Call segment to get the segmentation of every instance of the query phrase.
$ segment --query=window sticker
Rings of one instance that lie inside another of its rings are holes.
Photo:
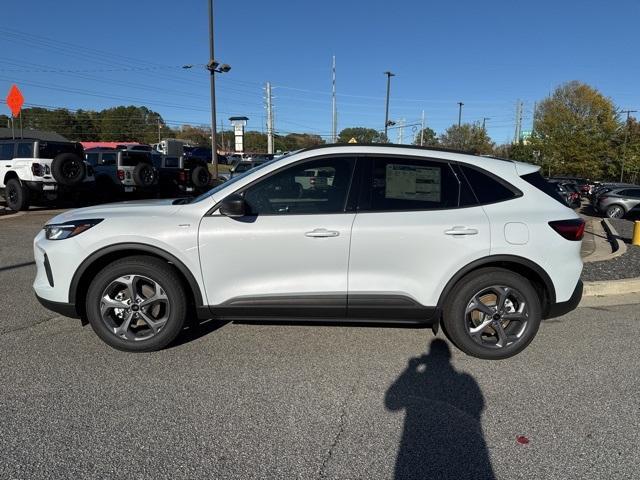
[[[385,198],[395,199],[437,202],[441,201],[441,167],[424,167],[402,164],[387,164],[386,169]]]

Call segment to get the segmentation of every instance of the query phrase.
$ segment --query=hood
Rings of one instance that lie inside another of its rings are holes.
[[[181,209],[183,205],[173,205],[174,199],[151,199],[149,200],[142,200],[130,201],[99,205],[71,210],[63,213],[49,220],[46,224],[62,223],[74,220],[87,219],[142,216],[147,217],[153,216],[160,217],[165,217],[173,215]]]

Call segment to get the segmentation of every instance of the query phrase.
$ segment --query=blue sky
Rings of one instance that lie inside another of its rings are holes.
[[[476,0],[392,2],[377,1],[244,1],[216,0],[216,58],[233,66],[230,73],[218,77],[218,117],[226,120],[231,115],[248,115],[250,129],[263,130],[265,117],[263,85],[268,80],[273,86],[276,131],[283,133],[298,131],[329,135],[331,130],[330,81],[331,56],[336,54],[339,127],[360,126],[382,129],[384,121],[385,70],[393,71],[390,118],[417,124],[424,109],[427,124],[439,133],[457,121],[458,101],[464,102],[463,121],[480,121],[487,116],[488,133],[500,144],[513,137],[517,99],[525,101],[523,130],[529,130],[534,102],[545,97],[557,84],[576,79],[595,86],[622,108],[640,109],[640,60],[638,54],[637,30],[640,19],[640,2],[578,0],[523,2],[501,0],[481,2]],[[4,3],[0,23],[0,91],[3,97],[13,81],[20,86],[28,103],[71,108],[97,109],[120,104],[146,105],[162,114],[172,125],[209,122],[208,75],[202,66],[183,71],[181,64],[204,64],[208,59],[207,0],[159,1],[144,0],[99,2],[72,0],[59,2],[26,0]],[[404,130],[405,141],[410,140],[414,126]],[[389,135],[396,142],[397,130]]]

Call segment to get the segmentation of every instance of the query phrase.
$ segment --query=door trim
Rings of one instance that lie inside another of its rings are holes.
[[[437,321],[439,317],[437,308],[424,306],[412,299],[403,295],[371,294],[344,295],[340,294],[295,294],[293,295],[272,295],[236,297],[218,305],[210,305],[209,309],[214,317],[221,320],[280,321],[316,322],[321,321],[350,321],[358,323],[369,322],[423,324],[429,325]]]

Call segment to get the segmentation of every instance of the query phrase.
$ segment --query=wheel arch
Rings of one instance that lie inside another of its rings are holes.
[[[8,181],[12,179],[17,179],[22,185],[22,183],[17,172],[13,170],[11,170],[6,173],[3,180],[3,184],[6,187]]]
[[[529,280],[540,295],[542,306],[542,317],[546,318],[552,305],[556,303],[556,297],[555,288],[551,279],[544,269],[534,262],[522,257],[511,255],[492,255],[472,262],[461,268],[448,282],[440,295],[437,306],[439,311],[442,311],[447,300],[457,283],[461,281],[468,274],[481,268],[494,267],[502,268],[520,274]]]
[[[85,310],[84,299],[87,293],[91,279],[100,270],[110,263],[118,259],[133,256],[142,255],[155,257],[165,261],[173,266],[183,281],[184,286],[190,296],[190,300],[197,309],[205,307],[201,290],[195,278],[189,269],[178,259],[173,255],[157,247],[139,243],[121,243],[105,247],[93,253],[82,262],[74,274],[69,289],[69,303],[74,304],[78,314],[84,319],[86,313]]]

